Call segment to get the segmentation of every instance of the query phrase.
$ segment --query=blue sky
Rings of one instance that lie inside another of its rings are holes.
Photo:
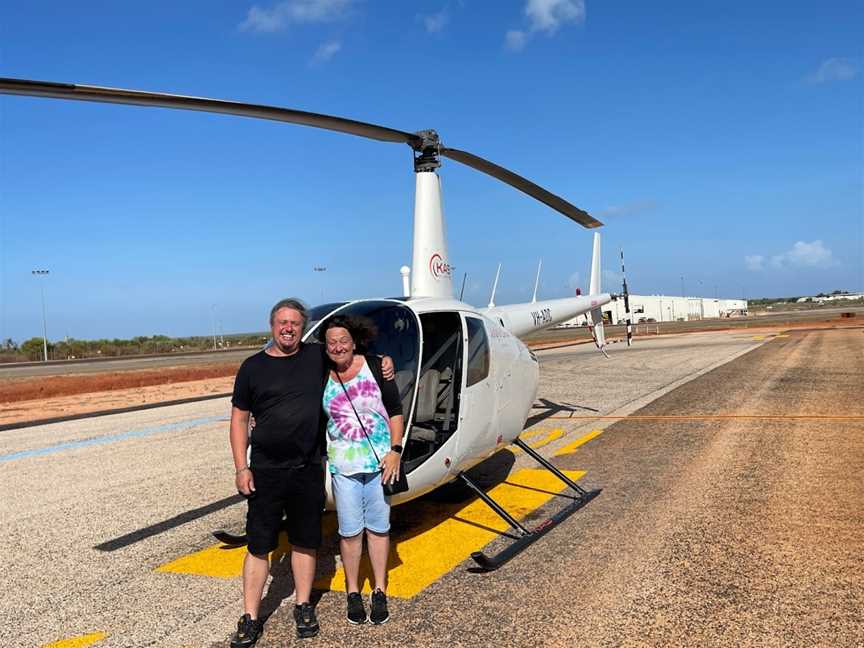
[[[606,290],[619,290],[617,252],[624,248],[631,292],[731,297],[801,295],[838,289],[863,290],[864,2],[626,2],[581,0],[417,1],[328,0],[148,2],[3,3],[0,9],[0,76],[142,89],[270,104],[338,115],[409,131],[435,127],[446,145],[475,153],[525,176],[603,220]],[[269,306],[282,296],[297,295],[311,302],[400,294],[399,266],[410,263],[414,181],[409,148],[289,125],[199,113],[0,96],[0,339],[41,336],[40,280],[45,291],[49,339],[209,334],[214,322],[225,333],[264,329]],[[498,261],[504,263],[496,303],[530,300],[537,260],[543,259],[540,297],[563,297],[587,283],[592,234],[502,183],[446,159],[441,172],[455,285],[467,271],[466,302],[486,304]],[[46,279],[31,275],[36,268],[51,270]]]

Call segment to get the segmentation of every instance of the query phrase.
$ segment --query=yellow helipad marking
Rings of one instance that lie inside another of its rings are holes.
[[[472,552],[481,549],[507,529],[508,525],[482,501],[475,500],[468,504],[440,504],[419,500],[393,510],[393,516],[406,531],[393,535],[388,566],[388,595],[403,598],[413,597],[468,558]],[[564,483],[544,468],[520,470],[488,493],[506,510],[517,519],[524,518],[565,488]],[[345,591],[344,570],[340,566],[333,575],[316,580],[315,587],[322,589]],[[370,572],[368,561],[363,560],[360,577],[364,593],[370,591]],[[584,475],[585,471],[564,471],[571,479],[576,480]]]
[[[762,340],[766,339],[767,336],[763,335],[756,335],[752,336],[753,341],[754,340]]]
[[[561,456],[573,453],[577,448],[598,436],[602,433],[603,430],[595,429],[556,451],[552,456],[554,457]]]
[[[395,508],[392,515],[394,528],[388,565],[388,595],[403,598],[413,597],[508,529],[508,525],[481,500],[475,499],[468,503],[445,504],[419,499],[407,505]],[[489,490],[489,494],[519,521],[565,489],[565,484],[546,469],[526,469],[509,476],[506,481]],[[223,578],[236,578],[241,576],[246,547],[231,548],[218,544],[162,565],[155,571]],[[328,560],[319,562],[319,568],[327,569],[329,563],[331,571],[315,580],[315,588],[345,591],[345,575],[340,563]],[[364,593],[371,591],[371,569],[365,556],[361,565],[360,578]],[[271,560],[277,561],[290,551],[290,545],[283,533],[279,546],[271,555]],[[334,514],[326,514],[324,520],[324,537],[335,535],[337,524]],[[575,481],[584,476],[585,471],[562,471]],[[589,433],[572,444],[584,443],[597,434]]]
[[[157,567],[155,571],[166,573],[190,574],[194,575],[229,579],[241,576],[243,563],[246,553],[246,547],[229,547],[221,543],[179,558]],[[283,532],[279,538],[279,546],[270,555],[271,561],[276,561],[290,552],[290,544],[286,536]],[[322,525],[322,531],[325,537],[334,533],[337,526],[335,514],[325,514]]]
[[[542,447],[560,438],[565,434],[563,428],[557,428],[550,430],[542,429],[532,430],[524,433],[519,437],[524,441],[542,435],[542,437],[528,444],[533,449]],[[524,452],[519,447],[513,447],[509,449],[514,455]]]
[[[58,641],[43,645],[41,648],[83,648],[106,638],[107,634],[104,632],[95,632],[88,634],[73,638]]]

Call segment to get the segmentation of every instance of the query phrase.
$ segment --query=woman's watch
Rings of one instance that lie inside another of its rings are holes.
[[[401,455],[403,451],[403,446],[398,444],[395,444],[391,446],[391,451],[396,452],[396,453]]]

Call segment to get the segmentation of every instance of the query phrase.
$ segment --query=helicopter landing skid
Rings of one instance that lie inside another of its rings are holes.
[[[463,472],[458,476],[494,511],[514,528],[519,537],[507,547],[495,555],[490,557],[481,551],[471,553],[471,557],[483,572],[494,571],[560,523],[599,495],[602,489],[587,491],[570,479],[533,449],[518,438],[514,443],[576,492],[576,496],[571,504],[543,522],[532,530],[527,529],[510,515],[494,500],[467,477]]]

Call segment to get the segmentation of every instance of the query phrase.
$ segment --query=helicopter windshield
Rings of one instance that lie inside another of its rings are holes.
[[[420,347],[420,337],[417,319],[413,311],[398,301],[369,300],[349,304],[345,302],[321,305],[310,310],[307,331],[303,338],[307,342],[317,342],[315,330],[321,321],[334,314],[363,317],[371,321],[377,330],[377,334],[370,344],[368,352],[372,354],[391,356],[396,372],[395,378],[402,403],[405,420],[409,422],[419,361]]]

